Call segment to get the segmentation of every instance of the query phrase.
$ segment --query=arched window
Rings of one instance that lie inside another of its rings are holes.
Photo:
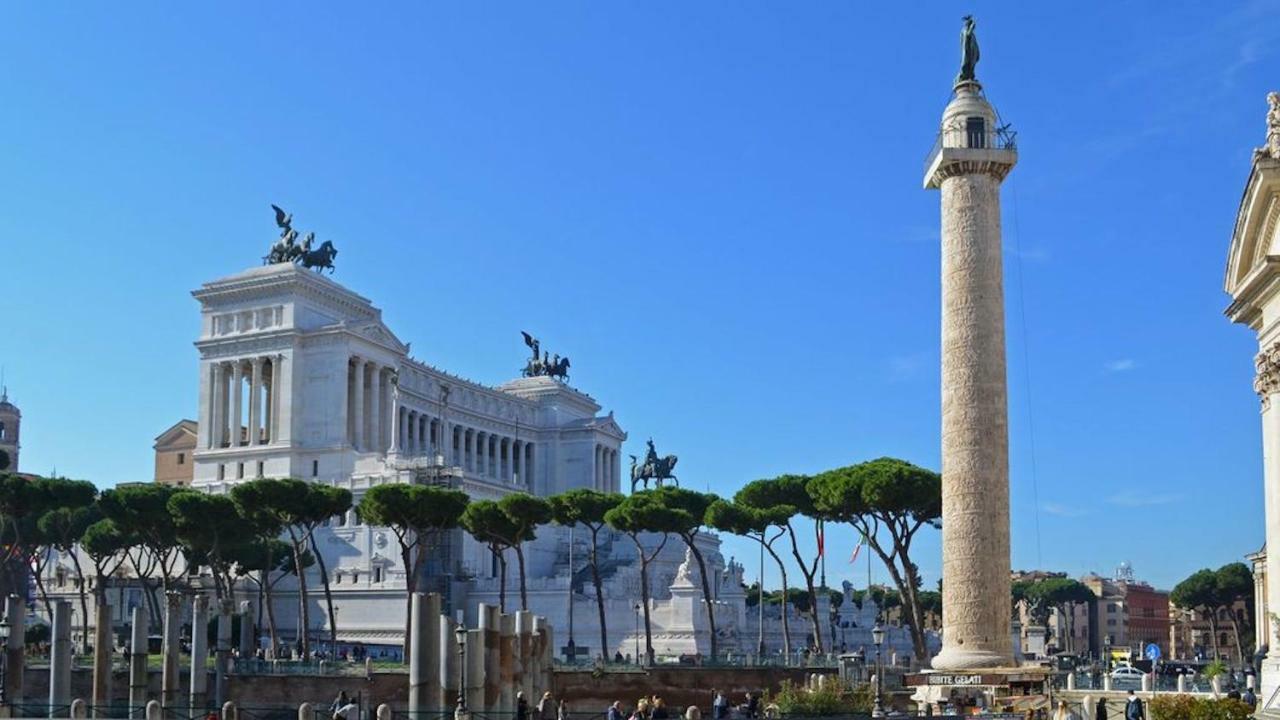
[[[0,421],[0,440],[6,440],[6,427],[3,421]]]

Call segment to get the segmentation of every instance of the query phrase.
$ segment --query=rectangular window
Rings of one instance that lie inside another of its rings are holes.
[[[1110,626],[1115,626],[1116,624],[1116,620],[1114,619],[1108,619],[1107,621],[1107,625]]]
[[[373,575],[373,583],[381,583],[383,579],[383,568],[380,566],[374,568]]]
[[[312,469],[312,477],[318,477],[318,460],[313,460]]]
[[[240,461],[237,465],[237,472],[236,479],[244,479],[244,463]]]
[[[177,454],[177,465],[181,465],[185,464],[185,453],[181,452]]]
[[[985,123],[985,118],[981,117],[969,117],[966,121],[967,147],[980,149],[986,147]]]
[[[219,464],[218,467],[217,477],[220,482],[225,479],[225,464]]]
[[[261,461],[257,461],[256,477],[262,478],[264,473],[264,461],[259,460]]]

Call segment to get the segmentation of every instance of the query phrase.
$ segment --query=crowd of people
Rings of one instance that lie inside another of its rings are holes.
[[[640,698],[633,709],[627,710],[621,701],[616,701],[607,709],[606,720],[675,720],[681,717],[685,720],[703,720],[703,710],[697,705],[689,705],[683,711],[670,709],[662,698],[653,696]],[[728,720],[732,718],[744,720],[756,720],[762,717],[761,698],[760,693],[746,693],[741,702],[736,704],[732,703],[727,695],[719,691],[712,691],[710,708],[711,712],[711,720]]]

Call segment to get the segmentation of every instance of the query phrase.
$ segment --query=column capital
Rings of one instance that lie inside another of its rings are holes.
[[[1260,396],[1263,411],[1270,407],[1272,394],[1280,393],[1280,342],[1273,342],[1270,346],[1261,350],[1255,357],[1255,364],[1256,374],[1253,386],[1255,392]]]

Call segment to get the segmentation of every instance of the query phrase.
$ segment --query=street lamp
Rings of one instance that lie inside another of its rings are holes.
[[[885,630],[878,622],[872,630],[872,636],[873,642],[876,648],[876,691],[872,717],[877,718],[885,717],[884,712],[882,696],[883,674],[881,660],[881,647],[885,638]]]
[[[459,685],[457,701],[455,712],[455,720],[465,720],[469,715],[466,705],[465,695],[466,691],[466,645],[467,629],[460,623],[455,630],[455,640],[458,646],[459,664]]]
[[[634,604],[635,630],[634,634],[635,640],[635,661],[637,665],[641,665],[640,656],[639,623],[640,603]]]
[[[8,640],[10,635],[11,627],[7,616],[0,618],[0,648],[3,648],[3,652],[0,652],[0,706],[8,705],[8,700],[6,692],[8,667]]]

